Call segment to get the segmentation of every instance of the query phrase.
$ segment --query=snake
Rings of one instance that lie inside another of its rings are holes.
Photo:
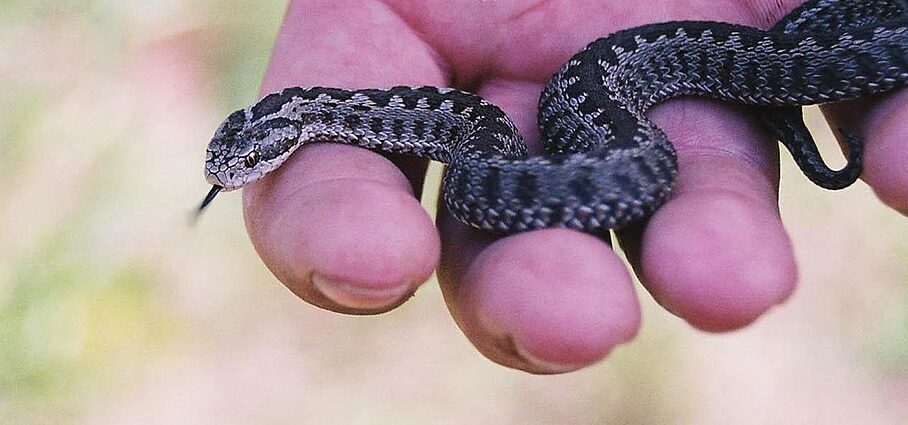
[[[790,152],[799,168],[812,182],[832,190],[848,186],[860,176],[864,139],[843,129],[837,129],[847,149],[847,164],[839,170],[828,169],[802,119],[801,107],[868,97],[904,86],[908,80],[908,8],[903,0],[811,0],[796,8],[767,30],[729,23],[706,21],[678,21],[650,24],[623,30],[591,42],[560,67],[545,85],[538,102],[538,124],[546,154],[531,157],[516,126],[501,109],[481,97],[455,88],[429,86],[353,89],[326,87],[291,87],[266,95],[254,104],[231,113],[216,130],[206,150],[205,177],[212,186],[198,210],[199,214],[219,192],[236,190],[274,171],[302,146],[317,142],[343,143],[385,153],[412,155],[447,164],[440,191],[450,213],[467,225],[502,235],[557,226],[595,234],[623,227],[650,216],[669,199],[679,170],[675,149],[664,132],[645,115],[655,104],[681,96],[698,96],[752,106],[772,133]]]

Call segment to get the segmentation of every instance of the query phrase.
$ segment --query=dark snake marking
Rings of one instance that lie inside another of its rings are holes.
[[[216,132],[207,149],[206,178],[213,186],[199,211],[221,190],[235,190],[275,169],[300,146],[315,142],[345,143],[384,152],[416,155],[449,164],[443,182],[444,201],[452,214],[468,225],[502,234],[551,227],[565,227],[598,234],[648,216],[668,198],[677,173],[676,153],[664,133],[644,115],[656,103],[679,96],[696,95],[756,106],[772,133],[789,149],[799,167],[814,182],[828,188],[846,187],[860,175],[863,142],[856,135],[840,130],[849,148],[849,164],[837,172],[825,166],[801,118],[800,106],[865,97],[903,86],[908,80],[908,10],[902,0],[812,0],[792,12],[769,31],[719,22],[672,22],[636,27],[595,41],[575,55],[551,78],[540,97],[538,118],[547,155],[531,158],[515,126],[500,109],[480,97],[452,89],[429,87],[351,90],[324,87],[290,88],[266,96],[256,104],[231,114]]]

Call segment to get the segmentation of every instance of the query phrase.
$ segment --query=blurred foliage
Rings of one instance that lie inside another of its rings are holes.
[[[148,206],[140,187],[129,187],[121,178],[130,165],[130,136],[144,131],[133,110],[120,122],[113,116],[110,122],[95,122],[85,137],[114,140],[96,149],[86,168],[94,171],[78,174],[78,185],[85,187],[69,206],[67,215],[49,221],[38,236],[25,245],[14,243],[15,233],[0,236],[0,373],[0,423],[71,423],[66,416],[90,405],[94,397],[136,378],[137,367],[166,348],[182,329],[174,312],[161,298],[162,279],[168,278],[143,249],[118,247],[109,230],[141,224],[110,214],[114,211],[129,213]],[[4,1],[0,7],[0,66],[0,78],[0,180],[40,187],[47,183],[31,183],[30,177],[54,179],[55,168],[31,174],[28,169],[43,166],[41,158],[49,149],[89,149],[80,143],[63,147],[53,133],[59,114],[68,114],[60,123],[98,120],[89,111],[96,106],[91,102],[73,107],[65,104],[85,90],[101,98],[118,89],[105,87],[106,82],[114,83],[150,46],[172,39],[199,38],[191,41],[205,50],[206,70],[218,109],[226,109],[254,99],[284,7],[282,1],[185,1],[133,2],[122,0],[88,1]],[[4,184],[0,196],[16,200],[16,191]],[[54,209],[56,199],[44,199],[39,207]],[[5,204],[0,212],[11,212],[17,205]],[[114,108],[132,108],[129,103],[115,102]],[[28,216],[11,213],[20,220]]]

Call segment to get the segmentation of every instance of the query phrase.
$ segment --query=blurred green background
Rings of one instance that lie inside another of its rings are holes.
[[[599,365],[565,376],[537,377],[495,366],[475,352],[450,319],[434,282],[427,283],[409,303],[389,314],[366,318],[335,315],[302,303],[265,271],[244,234],[238,195],[222,196],[197,227],[188,227],[188,217],[207,189],[202,177],[203,149],[216,125],[230,111],[253,101],[285,6],[283,1],[199,0],[129,1],[4,1],[0,1],[0,272],[0,424],[168,424],[239,423],[454,424],[468,416],[475,423],[696,423],[700,424],[827,423],[903,424],[908,415],[908,220],[881,206],[863,183],[836,194],[815,188],[783,157],[782,210],[800,262],[801,286],[793,298],[744,331],[722,335],[702,334],[655,306],[644,292],[644,327],[636,342],[620,348]],[[815,110],[809,120],[820,125]]]

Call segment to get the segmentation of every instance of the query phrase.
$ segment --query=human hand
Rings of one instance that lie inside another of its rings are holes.
[[[466,335],[485,356],[503,365],[537,373],[564,372],[591,364],[637,333],[641,315],[629,274],[616,254],[600,238],[560,228],[531,232],[498,239],[458,223],[440,206],[437,230],[416,199],[427,163],[420,160],[386,157],[355,147],[323,144],[303,147],[278,170],[244,189],[244,210],[250,238],[269,269],[298,296],[315,305],[338,312],[364,314],[384,312],[404,302],[436,268],[449,311]],[[267,93],[289,86],[384,87],[395,85],[457,86],[479,94],[507,111],[536,154],[540,152],[536,122],[537,99],[545,82],[564,61],[591,41],[616,30],[652,22],[692,19],[724,21],[768,28],[800,1],[724,0],[665,1],[652,8],[621,1],[456,1],[292,0],[262,88]],[[705,100],[682,99],[659,105],[650,114],[677,148],[680,171],[672,198],[646,223],[619,232],[619,239],[641,281],[659,304],[701,330],[724,331],[743,327],[792,294],[797,273],[791,246],[780,219],[776,200],[778,184],[777,148],[753,115],[741,107]],[[904,91],[881,99],[828,107],[828,115],[840,126],[867,137],[864,178],[884,202],[908,215],[908,147],[897,145],[908,133],[908,94]]]

